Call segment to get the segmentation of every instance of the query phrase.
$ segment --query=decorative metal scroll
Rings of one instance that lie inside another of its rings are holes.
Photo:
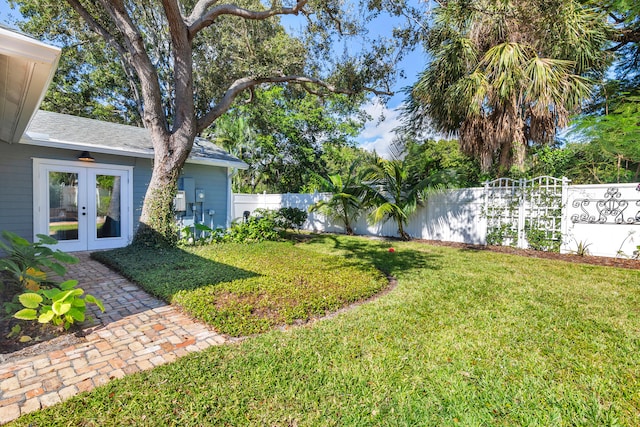
[[[622,196],[618,188],[612,187],[605,192],[603,199],[575,199],[572,204],[574,208],[580,208],[582,213],[573,215],[571,219],[573,223],[594,224],[640,224],[640,200],[633,200],[621,199]],[[639,208],[633,215],[633,208],[626,210],[633,204]],[[595,206],[595,212],[591,208]]]

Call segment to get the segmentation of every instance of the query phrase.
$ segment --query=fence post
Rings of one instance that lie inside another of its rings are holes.
[[[489,233],[489,225],[490,220],[489,213],[489,194],[488,196],[489,190],[489,180],[488,180],[484,182],[484,195],[483,193],[484,201],[484,215],[486,216],[485,227],[485,234],[484,232],[485,237],[484,244],[486,245],[488,244],[487,239],[487,237]]]
[[[517,234],[518,238],[517,245],[518,248],[526,248],[525,224],[526,210],[526,180],[520,179],[518,182],[518,187],[517,191],[519,191],[518,197],[519,201],[518,214],[518,223],[517,228],[518,232]]]
[[[568,245],[568,242],[565,242],[565,238],[568,237],[569,223],[570,222],[568,217],[569,213],[568,205],[569,199],[568,190],[568,186],[570,181],[567,177],[563,176],[562,179],[561,202],[561,212],[560,219],[561,223],[560,225],[561,233],[560,237],[561,241],[560,250],[561,254],[563,251],[563,246]]]

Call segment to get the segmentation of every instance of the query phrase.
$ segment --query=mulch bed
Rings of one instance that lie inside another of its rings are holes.
[[[475,245],[462,243],[438,241],[434,240],[421,240],[415,239],[414,241],[436,246],[445,246],[470,250],[487,251],[510,254],[529,257],[557,260],[575,263],[622,268],[631,269],[640,269],[640,260],[625,258],[598,257],[594,256],[583,256],[572,254],[563,254],[552,252],[537,251],[530,249],[522,249],[506,246],[495,246]]]

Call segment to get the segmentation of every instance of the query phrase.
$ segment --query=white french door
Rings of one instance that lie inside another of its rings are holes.
[[[34,159],[34,234],[45,234],[58,240],[57,248],[64,251],[75,251],[105,249],[125,246],[129,243],[132,233],[132,215],[131,208],[132,186],[131,182],[132,168],[112,165]]]

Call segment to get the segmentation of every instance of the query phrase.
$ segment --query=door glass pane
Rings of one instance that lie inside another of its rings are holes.
[[[49,235],[59,241],[78,239],[78,174],[65,172],[49,172]]]
[[[106,175],[96,175],[96,210],[97,214],[96,221],[96,238],[121,237],[121,205],[120,201],[121,187],[121,180],[120,176]]]

